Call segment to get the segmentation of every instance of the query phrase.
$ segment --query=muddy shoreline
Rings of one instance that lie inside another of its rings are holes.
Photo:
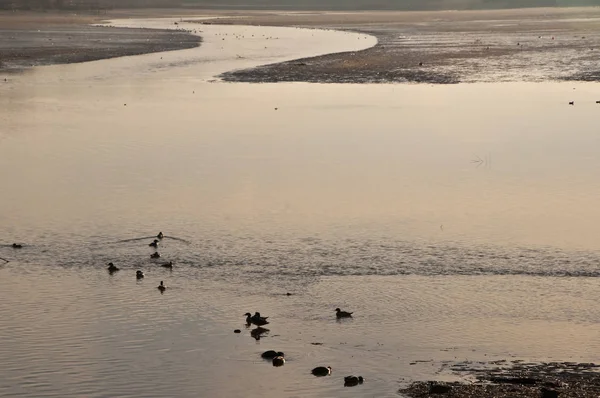
[[[346,30],[376,36],[378,45],[362,51],[333,54],[225,73],[221,76],[225,81],[263,83],[280,82],[351,83],[409,83],[454,84],[463,82],[564,81],[600,81],[600,21],[600,9],[591,9],[515,10],[468,12],[444,12],[390,13],[386,15],[379,13],[332,14],[327,17],[322,14],[306,15],[285,15],[267,14],[218,20],[213,23],[285,26]]]
[[[15,16],[0,13],[0,72],[7,73],[20,72],[31,67],[45,65],[74,63],[157,52],[185,49],[200,46],[202,38],[184,31],[168,30],[138,29],[93,26],[89,24],[102,22],[99,17],[61,13],[44,14],[34,13],[21,13]]]
[[[462,362],[444,365],[446,372],[469,381],[442,382],[434,381],[419,381],[399,390],[399,394],[412,398],[441,397],[468,398],[509,398],[530,398],[534,397],[551,398],[597,398],[600,394],[600,380],[599,365],[592,363],[558,362],[528,363],[521,361],[509,361],[502,360],[491,362]]]

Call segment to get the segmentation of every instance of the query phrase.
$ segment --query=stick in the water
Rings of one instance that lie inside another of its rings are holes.
[[[0,260],[2,260],[6,262],[7,263],[11,262],[10,261],[0,257]]]

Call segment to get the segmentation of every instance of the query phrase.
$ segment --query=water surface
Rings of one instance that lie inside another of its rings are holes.
[[[281,396],[366,396],[394,396],[403,381],[434,376],[444,360],[504,359],[598,361],[598,249],[600,213],[595,203],[600,191],[597,116],[600,90],[596,84],[481,84],[446,86],[391,85],[227,84],[213,78],[223,71],[375,44],[374,39],[346,33],[277,28],[193,25],[204,34],[204,45],[196,49],[71,65],[36,68],[0,86],[0,224],[3,230],[0,256],[11,261],[0,268],[5,287],[0,293],[1,371],[0,396],[41,397]],[[260,311],[271,318],[270,334],[256,342],[247,330],[235,335],[246,311]],[[160,268],[147,244],[160,229],[168,236],[161,243],[162,260],[176,262],[173,272]],[[278,370],[260,360],[259,352],[279,348],[288,354],[288,363]],[[344,388],[342,375],[363,374],[368,383],[353,389]],[[316,365],[332,365],[334,376],[315,380],[308,371]],[[355,312],[355,319],[337,323],[332,310],[338,306]],[[128,25],[171,26],[173,21],[121,22]],[[111,260],[123,269],[111,277],[103,267]],[[161,279],[170,287],[162,296],[155,287]],[[147,278],[136,283],[135,269],[144,269]],[[13,242],[25,243],[20,251],[8,246]]]

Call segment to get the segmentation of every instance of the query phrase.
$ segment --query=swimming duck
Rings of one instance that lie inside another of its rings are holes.
[[[22,248],[23,246],[21,244],[13,243],[12,246],[12,248]]]
[[[284,353],[282,352],[277,352],[273,350],[269,350],[262,353],[261,356],[263,359],[267,359],[271,360],[276,357],[284,357]]]
[[[347,318],[352,317],[353,312],[349,312],[343,311],[339,308],[337,308],[335,309],[336,313],[336,317],[339,318]]]
[[[141,279],[144,278],[144,274],[143,271],[139,270],[137,270],[136,273],[136,277],[137,279]]]
[[[332,375],[331,374],[332,369],[331,367],[327,367],[319,366],[321,367],[317,367],[312,370],[312,374],[319,377]]]
[[[351,375],[353,376],[348,376],[344,377],[344,386],[346,387],[350,387],[355,386],[359,384],[363,384],[364,380],[362,376],[355,376]]]
[[[267,319],[269,318],[267,317],[262,317],[259,312],[255,312],[255,313],[252,317],[253,320],[259,327],[258,323],[266,324],[268,323]]]
[[[119,269],[119,268],[115,266],[112,262],[109,262],[108,264],[108,268],[107,268],[110,273],[112,273],[120,270]]]
[[[161,264],[161,267],[172,269],[173,268],[173,264],[171,260],[170,262]]]
[[[285,358],[282,356],[278,356],[274,358],[273,358],[272,362],[273,366],[278,367],[283,366],[285,363]]]
[[[158,239],[163,239],[164,237],[163,233],[161,232],[159,232],[157,236]]]
[[[166,290],[166,286],[164,286],[163,281],[160,281],[160,285],[157,287],[161,292],[165,292],[163,291]]]
[[[157,252],[156,252],[152,254],[151,255],[150,257],[154,259],[156,258],[160,258],[161,257],[159,253]]]
[[[151,247],[157,248],[158,246],[158,242],[160,242],[156,239],[151,243],[148,245]]]
[[[266,316],[265,318],[261,317],[260,316],[256,317],[256,313],[253,317],[250,313],[243,314],[246,316],[246,322],[248,325],[253,324],[257,326],[260,326],[265,325],[270,323],[266,319]]]

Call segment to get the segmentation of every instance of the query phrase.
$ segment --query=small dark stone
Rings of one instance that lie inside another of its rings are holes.
[[[557,391],[544,388],[542,388],[541,391],[542,395],[540,396],[543,398],[557,398],[559,397],[559,393]]]
[[[238,334],[241,333],[241,330],[239,329],[235,329],[234,332],[234,333]]]
[[[431,384],[429,390],[429,394],[446,394],[450,392],[452,388],[451,386],[443,384]]]

